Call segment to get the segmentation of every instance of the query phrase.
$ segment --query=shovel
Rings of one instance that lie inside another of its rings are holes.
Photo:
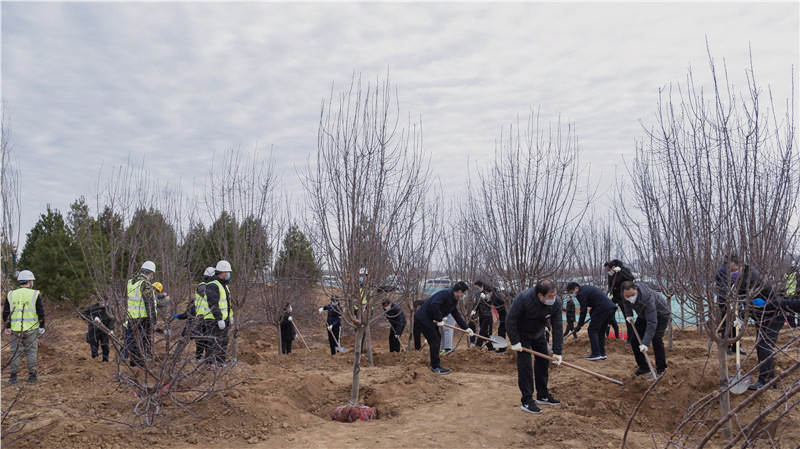
[[[740,338],[736,342],[736,373],[733,377],[729,379],[730,392],[739,395],[747,391],[750,383],[750,379],[749,376],[741,377],[741,369]],[[740,326],[737,320],[735,324],[737,335],[740,335]]]
[[[336,350],[339,352],[344,353],[348,352],[347,351],[347,349],[341,346],[338,340],[335,335],[334,335],[330,329],[328,329],[329,334],[332,336],[337,346]]]
[[[652,376],[652,380],[654,380],[658,377],[654,369],[647,352],[642,352],[642,354],[645,358],[649,368]],[[640,345],[642,344],[642,340],[636,328],[635,324],[631,323],[631,328],[632,328],[637,339]]]

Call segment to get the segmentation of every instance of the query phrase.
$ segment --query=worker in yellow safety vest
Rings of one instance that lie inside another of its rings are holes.
[[[10,345],[10,362],[9,367],[10,371],[9,384],[17,383],[17,374],[20,364],[22,351],[25,352],[28,371],[29,375],[26,381],[35,383],[38,379],[36,370],[38,339],[45,331],[45,313],[40,292],[32,289],[35,278],[32,272],[28,270],[21,270],[18,275],[19,288],[8,292],[3,313],[3,320],[5,324],[5,334],[11,336]]]
[[[126,340],[126,344],[130,366],[144,367],[144,361],[151,356],[152,341],[157,317],[155,293],[152,282],[157,266],[151,261],[145,261],[135,276],[127,282],[127,303],[128,325],[129,332]]]
[[[234,324],[231,295],[228,287],[232,270],[230,263],[225,260],[220,260],[215,267],[215,275],[212,281],[208,282],[205,287],[205,294],[208,310],[203,319],[216,321],[216,325],[212,325],[209,335],[210,353],[206,359],[206,363],[218,366],[226,366],[226,360],[230,326]]]

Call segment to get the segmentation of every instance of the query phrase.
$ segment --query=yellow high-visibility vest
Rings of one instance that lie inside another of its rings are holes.
[[[10,322],[10,327],[11,331],[16,332],[27,331],[39,328],[39,319],[35,306],[39,291],[24,287],[8,292],[8,301],[11,307]]]
[[[219,299],[218,303],[220,311],[222,315],[222,320],[226,320],[229,316],[233,316],[233,314],[229,312],[229,306],[227,294],[227,290],[221,283],[217,278],[213,281],[208,283],[207,286],[213,284],[217,284],[219,291]],[[209,310],[209,315],[213,316]],[[209,308],[210,311],[210,305]]]
[[[127,303],[127,311],[129,318],[134,319],[147,318],[148,316],[144,298],[141,295],[141,286],[144,280],[140,280],[134,283],[132,280],[128,280],[127,287],[127,292],[128,296]],[[154,315],[158,315],[155,307],[153,307]]]
[[[210,310],[205,294],[201,295],[198,293],[196,288],[194,301],[195,309],[195,314],[198,318],[209,319],[213,319],[213,315]],[[209,283],[201,282],[198,286],[198,290],[200,285],[206,286]]]

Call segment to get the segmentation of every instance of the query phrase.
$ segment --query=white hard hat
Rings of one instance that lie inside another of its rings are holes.
[[[359,270],[359,274],[362,275],[368,275],[368,271],[367,268],[362,268]]]
[[[204,276],[213,276],[215,273],[215,268],[213,267],[207,267],[204,272]]]
[[[21,282],[25,282],[35,280],[34,274],[30,271],[28,270],[23,270],[18,273],[17,280]]]
[[[229,262],[224,260],[220,260],[217,264],[215,268],[216,273],[217,272],[231,272],[232,270],[231,266]]]
[[[146,270],[150,272],[155,272],[156,270],[156,266],[154,262],[150,261],[145,261],[141,267],[142,271]]]

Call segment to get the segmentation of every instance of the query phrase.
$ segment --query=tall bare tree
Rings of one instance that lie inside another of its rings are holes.
[[[21,234],[20,224],[21,214],[20,210],[21,204],[18,168],[14,156],[11,128],[11,117],[4,101],[2,107],[2,117],[0,121],[0,180],[2,184],[0,201],[2,201],[2,242],[0,242],[0,253],[2,253],[2,281],[3,293],[7,292],[10,285],[6,276],[13,276],[15,258],[17,253]]]
[[[368,336],[370,323],[382,317],[381,296],[376,290],[394,270],[387,249],[393,247],[413,230],[415,214],[429,186],[430,170],[422,145],[421,125],[409,123],[407,127],[400,127],[401,118],[396,89],[391,86],[387,72],[386,79],[362,83],[362,78],[354,75],[348,88],[334,97],[333,87],[330,99],[322,105],[319,127],[316,160],[310,163],[303,181],[309,199],[310,219],[314,221],[317,229],[318,246],[323,252],[326,267],[338,281],[341,291],[344,322],[354,329],[355,336],[353,380],[350,403],[358,403],[362,337]]]
[[[578,137],[573,124],[562,124],[560,119],[546,127],[541,125],[539,112],[531,110],[523,129],[518,117],[516,127],[512,125],[502,132],[496,145],[494,162],[484,170],[478,170],[478,185],[470,185],[469,207],[475,240],[490,271],[517,291],[530,287],[539,279],[559,276],[569,264],[574,243],[579,237],[579,225],[592,200],[593,193],[582,183]]]
[[[731,327],[739,314],[747,317],[755,291],[738,298],[728,298],[727,314],[723,315],[717,301],[719,284],[715,281],[727,254],[736,253],[748,264],[758,269],[765,281],[773,285],[781,278],[791,250],[797,247],[800,180],[800,160],[796,151],[793,94],[783,114],[776,111],[770,90],[764,91],[756,81],[752,60],[746,70],[747,83],[743,92],[735,91],[724,64],[721,71],[708,51],[711,89],[702,89],[690,67],[684,84],[661,89],[653,126],[645,129],[646,138],[636,144],[635,155],[618,195],[617,214],[643,264],[643,270],[656,278],[662,289],[680,297],[702,323],[707,312],[710,337],[717,345],[718,372],[722,388],[718,397],[723,435],[730,436],[729,370],[725,352],[732,341],[730,332],[715,333],[720,326]],[[699,428],[687,424],[677,429],[676,439],[687,441]],[[731,279],[723,277],[723,290]],[[711,407],[713,403],[705,402],[701,408]],[[736,339],[748,334],[746,329]]]

